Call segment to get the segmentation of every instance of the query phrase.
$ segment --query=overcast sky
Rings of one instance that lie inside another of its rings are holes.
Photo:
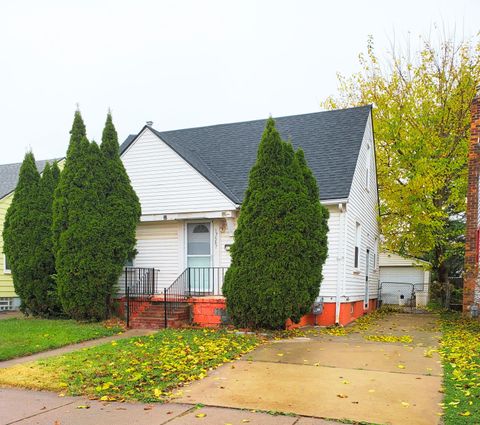
[[[432,33],[435,24],[439,24],[460,38],[474,36],[480,28],[480,0],[328,1],[267,1],[151,0],[13,1],[0,0],[0,116],[1,136],[0,163],[20,162],[28,149],[32,149],[37,159],[62,157],[66,150],[74,111],[78,102],[85,121],[89,138],[99,141],[108,108],[112,111],[121,142],[128,134],[139,132],[146,120],[152,120],[156,129],[165,130],[320,111],[320,101],[337,91],[336,71],[348,75],[358,70],[358,54],[365,49],[368,34],[374,35],[377,53],[388,50],[393,39],[402,40]]]

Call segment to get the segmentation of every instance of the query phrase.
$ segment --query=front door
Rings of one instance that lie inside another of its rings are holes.
[[[209,222],[203,223],[187,223],[187,266],[189,269],[189,280],[190,292],[200,294],[211,292],[210,284],[211,282],[210,275],[211,257],[211,226]]]
[[[364,309],[367,309],[369,305],[369,276],[370,256],[370,251],[368,248],[366,251],[365,282],[364,306]]]

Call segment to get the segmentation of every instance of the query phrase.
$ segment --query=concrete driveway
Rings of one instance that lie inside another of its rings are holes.
[[[272,342],[259,348],[239,361],[220,367],[203,380],[195,383],[180,392],[177,401],[181,403],[200,403],[211,406],[216,406],[286,412],[312,417],[359,421],[381,424],[433,425],[439,422],[441,409],[438,405],[442,400],[441,388],[442,370],[439,357],[435,351],[440,334],[436,328],[436,317],[428,314],[392,314],[367,330],[345,336],[331,336],[323,335]],[[410,335],[414,342],[407,344],[399,343],[371,342],[364,339],[368,335]]]

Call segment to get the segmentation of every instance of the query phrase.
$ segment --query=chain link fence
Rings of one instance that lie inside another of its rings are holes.
[[[423,300],[418,299],[418,304],[426,305],[427,299],[427,288],[424,283],[402,282],[387,282],[380,282],[379,293],[380,301],[381,305],[396,305],[413,308],[417,306],[417,297],[423,297]]]

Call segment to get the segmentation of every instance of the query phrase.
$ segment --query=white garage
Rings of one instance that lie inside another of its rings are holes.
[[[391,252],[385,251],[380,253],[379,259],[381,298],[383,304],[391,304],[402,305],[414,301],[418,307],[428,304],[428,294],[430,279],[430,263],[419,259],[403,257]]]

